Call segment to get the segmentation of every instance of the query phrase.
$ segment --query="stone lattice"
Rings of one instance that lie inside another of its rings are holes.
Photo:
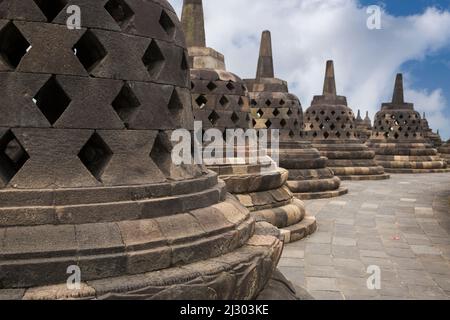
[[[242,80],[225,69],[224,56],[213,49],[206,47],[205,34],[204,30],[203,15],[202,1],[192,1],[184,0],[182,23],[188,39],[192,39],[188,46],[191,65],[192,95],[195,119],[201,120],[204,128],[215,128],[221,130],[225,138],[226,129],[248,129],[253,127],[249,111],[249,99],[247,89]],[[282,233],[285,242],[298,240],[304,237],[315,229],[315,222],[306,224],[304,204],[299,200],[294,198],[286,185],[288,175],[286,170],[273,166],[272,159],[258,158],[258,163],[252,163],[250,153],[249,146],[237,146],[236,150],[241,149],[245,150],[246,156],[242,164],[226,162],[221,165],[212,165],[208,168],[218,173],[227,185],[228,191],[236,195],[240,202],[247,207],[258,220],[265,220],[279,228],[283,228]]]
[[[247,210],[225,191],[225,186],[215,174],[197,165],[172,165],[170,132],[178,128],[193,128],[187,51],[180,23],[172,7],[164,0],[57,1],[5,0],[0,2],[0,254],[0,296],[25,299],[84,298],[126,296],[139,299],[250,299],[256,297],[270,278],[281,253],[282,244],[278,238],[259,226]],[[79,5],[83,14],[81,31],[66,28],[66,5]],[[66,286],[67,270],[73,264],[81,269],[82,290],[69,291]]]
[[[261,129],[279,129],[280,143],[280,165],[289,170],[289,177],[288,186],[295,196],[301,199],[324,198],[338,196],[346,193],[348,189],[340,188],[341,180],[335,176],[332,170],[326,167],[326,158],[322,157],[317,149],[313,148],[310,142],[302,140],[303,120],[303,111],[300,101],[297,96],[289,93],[287,82],[274,77],[274,72],[271,37],[269,30],[262,33],[260,53],[256,79],[245,80],[250,90],[252,116],[255,127]]]
[[[433,147],[436,148],[440,147],[442,144],[442,140],[439,134],[434,132],[433,131],[430,127],[428,120],[426,119],[426,115],[427,114],[423,113],[423,117],[421,121],[422,129],[424,133],[424,137],[429,141],[430,141]]]
[[[304,137],[312,141],[314,147],[318,148],[322,155],[328,158],[328,165],[334,172],[338,176],[342,179],[353,180],[376,180],[390,178],[384,172],[384,168],[376,164],[374,159],[375,153],[367,148],[358,138],[356,129],[355,116],[351,108],[348,107],[346,96],[337,96],[333,61],[328,61],[327,63],[323,94],[319,96],[315,96],[310,107],[305,111],[305,128]]]
[[[446,160],[448,166],[449,164],[450,166],[450,141],[449,139],[446,143],[439,147],[438,151],[440,156],[445,160]]]
[[[404,102],[403,82],[403,78],[402,74],[398,74],[396,78],[394,92],[392,102],[388,103],[383,103],[381,109],[376,115],[371,139],[367,145],[376,152],[376,160],[378,164],[383,166],[387,172],[394,173],[417,173],[440,172],[446,171],[446,164],[437,154],[437,150],[432,147],[430,141],[426,140],[423,128],[423,120],[418,112],[414,110],[414,104]]]
[[[372,124],[367,111],[364,119],[362,119],[361,114],[359,109],[358,112],[355,122],[356,132],[357,138],[358,138],[364,143],[369,139],[370,139],[372,131]]]

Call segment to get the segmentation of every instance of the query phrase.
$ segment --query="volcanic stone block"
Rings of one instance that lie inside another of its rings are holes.
[[[404,99],[403,84],[403,78],[402,74],[397,74],[393,96],[391,103],[383,103],[381,109],[376,115],[373,133],[368,145],[376,154],[375,161],[384,167],[387,172],[396,173],[416,173],[443,172],[447,171],[445,161],[437,155],[437,150],[433,148],[430,141],[426,140],[426,133],[424,130],[423,120],[418,112],[415,112],[413,103],[406,103]]]
[[[450,140],[449,140],[438,149],[441,157],[442,158],[447,161],[447,165],[448,164],[450,163]]]
[[[18,71],[23,72],[35,72],[55,74],[64,74],[71,75],[86,76],[87,72],[74,53],[72,49],[83,34],[84,30],[72,30],[68,32],[67,26],[61,25],[37,23],[33,22],[24,22],[16,21],[14,23],[29,43],[31,47],[24,56],[18,67]]]
[[[43,22],[47,21],[45,16],[40,9],[34,0],[5,0],[0,3],[0,19],[9,19],[35,21]]]
[[[121,129],[125,127],[124,121],[119,116],[121,110],[115,111],[113,107],[113,103],[124,85],[121,81],[117,81],[106,79],[102,79],[74,77],[58,76],[56,79],[71,101],[64,113],[59,118],[53,126],[59,128],[78,128],[101,129]]]

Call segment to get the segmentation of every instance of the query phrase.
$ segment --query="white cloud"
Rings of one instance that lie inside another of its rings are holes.
[[[266,29],[271,30],[272,34],[276,76],[289,81],[291,91],[299,96],[305,110],[309,105],[313,95],[321,93],[325,63],[329,59],[333,59],[335,63],[338,93],[347,96],[351,107],[355,109],[369,110],[372,116],[378,111],[382,102],[390,100],[396,73],[401,71],[402,64],[408,61],[426,59],[427,55],[450,45],[450,12],[429,8],[423,14],[405,17],[394,17],[385,12],[382,13],[382,30],[369,30],[366,25],[367,16],[366,9],[360,6],[357,0],[216,0],[204,0],[207,41],[208,45],[223,53],[227,60],[228,69],[244,78],[254,77],[255,73],[261,32]],[[406,97],[408,101],[416,103],[418,110],[427,112],[432,128],[441,128],[441,132],[446,138],[450,137],[450,119],[444,117],[443,110],[449,107],[440,88],[433,91],[412,89],[412,83],[406,82]],[[181,12],[182,0],[171,0],[177,11]]]

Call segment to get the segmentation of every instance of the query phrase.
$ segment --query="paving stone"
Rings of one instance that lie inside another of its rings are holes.
[[[308,290],[315,291],[338,291],[335,278],[314,277],[306,277],[306,286]]]
[[[334,237],[332,242],[333,246],[356,246],[356,240],[351,238],[335,237]]]
[[[307,255],[305,258],[305,264],[316,266],[331,266],[333,265],[333,261],[330,255]]]
[[[309,243],[307,243],[305,251],[308,254],[328,255],[331,255],[331,245],[329,244]]]
[[[437,248],[432,246],[418,245],[411,245],[411,250],[417,255],[440,255],[443,253]]]
[[[343,297],[342,293],[335,291],[309,291],[310,294],[317,300],[344,300],[344,295]]]

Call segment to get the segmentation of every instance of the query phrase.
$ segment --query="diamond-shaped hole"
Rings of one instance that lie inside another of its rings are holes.
[[[239,107],[240,105],[241,107],[245,104],[243,99],[241,98],[243,97],[239,97],[238,103]]]
[[[198,105],[200,109],[203,109],[206,105],[208,101],[204,95],[201,95],[195,100],[197,105]]]
[[[282,99],[281,99],[279,103],[281,106],[285,105],[286,102]]]
[[[292,130],[289,132],[289,136],[292,138],[295,136],[294,132]]]
[[[139,101],[128,84],[124,84],[121,90],[113,102],[112,105],[114,109],[122,120],[127,128],[129,127],[129,124],[133,117],[133,116],[140,105]]]
[[[213,82],[209,82],[207,86],[208,90],[210,91],[214,91],[217,87],[217,85]]]
[[[226,106],[229,104],[229,100],[224,96],[223,95],[219,101],[220,104],[225,107]]]
[[[324,138],[326,139],[330,136],[328,132],[324,132]]]
[[[23,166],[29,158],[28,154],[10,130],[4,136],[0,138],[0,183],[4,180],[5,184],[11,180]]]
[[[34,1],[46,17],[48,22],[52,22],[64,8],[67,4],[68,0],[34,0]]]
[[[79,40],[74,46],[73,49],[74,53],[81,63],[85,69],[89,72],[93,70],[105,57],[107,54],[106,50],[98,39],[95,35],[91,30],[87,30]]]
[[[234,111],[231,117],[231,121],[232,120],[234,124],[238,124],[236,123],[239,121],[239,117],[238,116]]]
[[[251,99],[251,104],[252,106],[256,106],[257,105],[257,101],[255,99]]]
[[[271,106],[272,102],[270,100],[266,100],[265,104],[268,106]]]
[[[262,118],[263,114],[264,116],[264,111],[263,113],[262,109],[259,109],[257,112],[257,116],[258,118]]]
[[[265,124],[267,129],[271,127],[272,126],[272,122],[269,120],[267,120]]]
[[[111,0],[106,3],[104,7],[106,10],[121,28],[124,29],[130,21],[134,15],[134,12],[126,2],[125,0]]]
[[[170,17],[166,12],[165,10],[162,10],[161,16],[159,20],[159,23],[165,32],[171,37],[173,37],[175,32],[175,25]]]
[[[284,128],[287,124],[286,120],[284,119],[283,118],[280,122],[280,125]]]
[[[27,53],[27,49],[31,47],[29,43],[18,29],[13,22],[9,22],[0,32],[0,56],[3,61],[10,66],[15,69],[19,64],[23,57]]]
[[[190,69],[187,57],[185,51],[182,56],[181,69],[184,71],[186,71]]]
[[[152,77],[156,77],[160,72],[164,63],[165,58],[164,57],[162,53],[155,40],[153,40],[150,44],[145,53],[142,59],[143,62],[147,69],[149,73]]]
[[[172,160],[171,156],[173,147],[169,138],[166,133],[160,131],[156,138],[151,151],[150,156],[155,164],[166,176],[170,176],[170,173],[172,165]]]
[[[208,118],[212,125],[215,125],[218,121],[220,118],[220,117],[214,110],[209,116]]]
[[[78,155],[79,158],[84,165],[97,180],[101,182],[101,177],[106,167],[110,161],[113,155],[113,153],[107,144],[103,140],[99,134],[95,132],[90,138],[80,151]]]
[[[274,111],[273,110],[273,114],[276,118],[280,113],[279,111],[276,107]]]
[[[287,115],[290,116],[294,113],[292,111],[290,108],[287,112]]]
[[[55,76],[52,76],[44,85],[38,92],[34,98],[33,101],[50,123],[52,125],[57,121],[67,108],[71,101],[60,85],[57,81]]]
[[[174,88],[173,92],[169,101],[168,108],[171,112],[176,113],[183,109],[183,103],[176,89]]]
[[[228,90],[232,91],[236,88],[235,87],[231,81],[229,82],[228,82],[226,86],[228,89]]]
[[[335,124],[331,124],[330,128],[331,130],[335,130],[336,128]]]

